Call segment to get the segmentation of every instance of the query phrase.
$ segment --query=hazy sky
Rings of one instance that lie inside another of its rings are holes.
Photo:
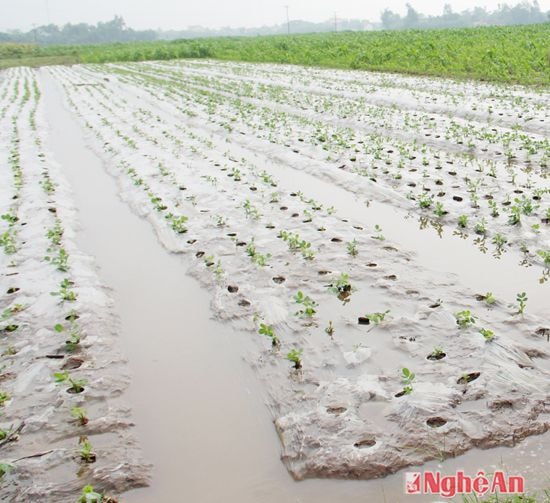
[[[378,20],[381,11],[386,7],[399,12],[404,12],[406,0],[384,0],[380,1],[358,0],[229,0],[222,1],[208,0],[157,0],[153,1],[135,0],[0,0],[0,30],[15,29],[30,29],[34,25],[46,24],[50,22],[57,24],[84,22],[94,24],[98,21],[107,21],[117,14],[123,16],[129,26],[140,29],[147,28],[177,29],[193,25],[212,27],[230,26],[235,27],[249,27],[282,23],[286,19],[285,4],[289,5],[290,18],[314,21],[322,21],[334,16],[335,10],[339,18],[356,18]],[[478,6],[494,9],[501,3],[516,4],[520,0],[449,0],[445,1],[425,0],[410,0],[411,4],[420,12],[432,14],[441,12],[445,3],[450,3],[455,11]],[[550,10],[550,0],[538,0],[542,10]]]

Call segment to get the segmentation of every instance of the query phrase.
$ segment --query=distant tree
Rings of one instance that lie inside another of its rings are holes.
[[[402,21],[400,15],[388,9],[385,9],[381,16],[382,27],[385,29],[396,29],[402,26]]]
[[[406,28],[413,28],[418,27],[419,23],[419,16],[418,12],[414,9],[410,3],[406,4],[407,11],[406,15],[403,21],[403,26]]]

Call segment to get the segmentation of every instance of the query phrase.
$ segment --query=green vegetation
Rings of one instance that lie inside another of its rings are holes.
[[[87,484],[82,490],[82,494],[77,503],[100,503],[104,501],[103,495],[99,493],[95,492],[93,486]]]
[[[347,243],[346,244],[348,254],[352,256],[352,257],[356,257],[358,254],[358,248],[357,250],[358,243],[356,239],[353,239],[353,240]]]
[[[259,333],[260,335],[264,335],[270,338],[272,343],[272,347],[275,348],[279,347],[280,343],[279,339],[278,338],[275,334],[272,326],[262,323],[261,325],[260,323]]]
[[[476,317],[472,314],[470,310],[465,310],[455,313],[455,315],[456,321],[460,328],[465,328],[471,325],[476,323]]]
[[[80,438],[79,444],[81,445],[80,453],[80,457],[83,462],[88,463],[92,463],[96,460],[96,456],[93,450],[92,444],[90,442],[87,437],[84,436]]]
[[[415,373],[411,372],[408,368],[402,368],[401,371],[401,376],[402,382],[404,385],[402,392],[404,394],[411,394],[413,390],[412,383],[414,381],[415,377]]]
[[[84,391],[84,387],[87,383],[87,380],[83,379],[76,379],[71,376],[68,372],[58,372],[54,373],[55,383],[62,383],[67,382],[71,385],[69,389],[71,393],[80,393]]]
[[[15,468],[15,465],[12,463],[4,461],[0,461],[0,479],[2,479],[4,475],[11,471]]]
[[[482,328],[481,330],[480,328],[480,333],[485,339],[488,342],[492,341],[494,338],[494,332],[491,330]]]
[[[5,392],[1,392],[0,390],[0,406],[4,406],[5,402],[9,400],[11,398],[9,394]]]
[[[493,292],[487,292],[484,297],[484,302],[488,305],[490,306],[496,303],[496,299],[492,293]]]
[[[288,360],[294,364],[294,370],[298,370],[302,368],[302,362],[301,358],[303,353],[303,349],[292,349],[287,355],[287,360]]]
[[[512,496],[493,495],[486,498],[480,499],[476,494],[463,496],[463,503],[550,503],[550,490],[544,490],[543,493],[529,495],[525,494],[516,494]]]
[[[525,292],[522,292],[517,294],[516,300],[518,303],[518,314],[522,314],[523,315],[525,311],[528,298]]]
[[[84,409],[75,406],[71,408],[70,412],[72,417],[76,419],[81,426],[85,426],[89,421],[89,420]]]
[[[390,313],[390,310],[386,310],[385,312],[378,312],[365,314],[365,318],[367,318],[370,322],[376,324],[374,325],[378,325],[383,322],[387,314]]]
[[[0,67],[24,65],[34,66],[45,64],[96,63],[115,61],[165,60],[183,58],[211,58],[225,60],[297,64],[333,68],[385,71],[459,78],[469,78],[498,82],[544,85],[550,84],[550,65],[548,59],[550,44],[550,22],[536,25],[423,30],[380,31],[251,37],[228,37],[150,42],[143,42],[80,46],[58,46],[40,47],[29,44],[0,44]]]
[[[293,298],[296,303],[301,305],[303,307],[295,313],[295,315],[304,317],[311,318],[317,313],[315,308],[319,305],[309,297],[304,295],[302,291],[298,291],[298,292]]]
[[[335,330],[333,324],[332,320],[330,320],[328,325],[325,329],[325,331],[331,338],[333,335]]]

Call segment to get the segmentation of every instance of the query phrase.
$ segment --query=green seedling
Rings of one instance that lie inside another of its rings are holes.
[[[48,256],[45,257],[45,260],[49,262],[56,267],[59,271],[63,272],[67,272],[69,268],[68,262],[69,256],[64,248],[59,248],[57,256],[52,257]]]
[[[484,338],[488,343],[494,339],[494,332],[488,329],[486,329],[482,328],[481,330],[480,328],[480,333]]]
[[[537,254],[543,261],[545,266],[549,268],[550,268],[550,251],[540,250],[539,251],[538,249]]]
[[[260,266],[267,266],[268,262],[271,257],[271,254],[261,254],[258,252],[254,243],[254,237],[251,241],[246,247],[246,252],[253,262]]]
[[[390,313],[390,310],[387,310],[383,312],[379,312],[369,313],[365,314],[365,318],[366,318],[372,323],[376,325],[378,325],[384,321],[386,316],[386,315]]]
[[[86,436],[82,436],[79,441],[79,443],[81,446],[80,454],[81,460],[87,463],[91,463],[95,462],[96,458],[96,454],[91,450],[93,449],[91,444]]]
[[[0,461],[0,479],[2,479],[6,474],[15,469],[15,465],[12,463],[5,461]]]
[[[53,193],[55,189],[55,185],[54,184],[49,177],[44,177],[44,178],[40,183],[43,189],[47,194],[51,194]]]
[[[12,356],[16,354],[17,354],[17,349],[14,347],[10,345],[9,345],[6,350],[3,351],[1,355],[2,356]]]
[[[6,401],[7,401],[11,398],[9,394],[6,392],[4,392],[0,391],[0,406],[4,406]]]
[[[326,326],[325,331],[331,338],[333,335],[335,330],[334,329],[333,322],[331,321],[329,321],[329,323],[327,327]]]
[[[269,337],[271,340],[273,349],[274,348],[276,348],[280,346],[280,342],[278,338],[275,334],[272,326],[261,323],[260,326],[259,330],[259,334],[262,335]]]
[[[269,173],[264,170],[260,175],[265,184],[275,187],[277,186],[277,185],[272,177]]]
[[[486,221],[483,217],[475,226],[474,228],[474,232],[479,235],[485,236],[487,233],[486,225]]]
[[[526,308],[526,304],[528,300],[528,298],[525,291],[517,294],[516,300],[518,303],[518,314],[524,314]]]
[[[185,224],[188,220],[188,217],[182,215],[178,216],[171,213],[168,213],[165,218],[168,220],[173,231],[179,234],[186,233],[188,230]]]
[[[81,332],[79,328],[75,326],[76,327],[72,327],[70,331],[69,338],[66,342],[67,350],[69,351],[73,351],[78,344],[80,343],[81,337]]]
[[[309,297],[304,295],[302,291],[298,291],[298,292],[293,298],[296,303],[304,306],[300,310],[295,313],[295,315],[304,316],[311,318],[315,315],[316,311],[318,304]]]
[[[435,205],[434,212],[436,216],[440,218],[444,216],[448,213],[444,208],[443,204],[440,202],[436,202]]]
[[[496,246],[497,250],[501,251],[507,243],[508,242],[506,237],[498,233],[493,236],[492,243]]]
[[[382,229],[380,225],[376,224],[375,227],[375,231],[377,232],[377,236],[373,236],[373,238],[384,242],[385,238],[382,233]]]
[[[84,391],[84,387],[87,383],[87,380],[83,379],[75,379],[67,372],[54,372],[55,383],[62,383],[67,382],[71,385],[68,390],[72,393],[80,393]]]
[[[458,218],[458,227],[463,229],[467,228],[468,224],[468,216],[466,215],[460,215]]]
[[[47,236],[50,241],[51,241],[52,245],[59,246],[61,245],[61,240],[63,236],[64,232],[64,231],[59,220],[57,220],[53,228],[49,229],[47,232]]]
[[[403,394],[411,394],[413,390],[412,384],[415,378],[415,374],[408,369],[409,368],[402,368],[401,371],[401,378],[404,385],[403,390],[402,389]]]
[[[14,255],[17,251],[17,247],[15,239],[16,235],[16,231],[12,231],[8,230],[0,236],[0,245],[4,250],[5,255]]]
[[[71,408],[70,412],[72,417],[76,419],[79,423],[81,426],[85,426],[89,421],[89,420],[84,409],[75,406]]]
[[[166,210],[167,206],[163,203],[162,198],[157,196],[154,193],[150,192],[148,194],[151,202],[153,206],[156,210],[160,212]]]
[[[491,215],[494,219],[495,218],[499,216],[498,206],[495,200],[489,200],[488,203],[488,205],[491,210]]]
[[[219,279],[223,274],[224,272],[221,264],[221,260],[218,260],[215,267],[213,271],[215,276]]]
[[[79,318],[78,312],[76,310],[72,309],[73,310],[70,310],[66,317],[66,320],[73,322],[77,319]]]
[[[301,356],[302,358],[303,350],[301,349],[292,349],[286,356],[287,360],[288,360],[294,364],[294,369],[298,370],[302,368],[302,361]]]
[[[0,317],[1,320],[6,320],[10,318],[14,315],[22,311],[25,307],[24,305],[20,304],[16,304],[13,306],[5,309],[2,313]]]
[[[426,209],[431,207],[433,203],[433,196],[430,196],[426,194],[422,194],[419,198],[418,200],[418,204],[421,209]]]
[[[358,255],[358,251],[357,247],[358,243],[355,238],[350,242],[346,243],[347,251],[350,256],[355,257]]]
[[[329,291],[338,296],[342,301],[350,295],[352,291],[352,287],[349,281],[349,275],[345,273],[341,273],[336,282],[328,285]]]
[[[79,344],[82,336],[81,329],[73,322],[71,322],[71,326],[69,332],[69,337],[65,342],[67,351],[71,352],[75,350],[77,345]],[[61,333],[65,330],[64,326],[60,324],[56,324],[54,327],[54,330],[59,333]]]
[[[311,243],[304,240],[303,239],[300,243],[300,250],[302,255],[304,259],[308,260],[312,260],[315,258],[315,254],[312,248],[311,247]]]
[[[455,313],[456,322],[460,328],[465,328],[471,325],[476,323],[476,317],[472,314],[470,310],[465,310]]]
[[[230,174],[236,182],[237,181],[241,181],[241,173],[239,169],[237,168],[233,168],[231,173]]]
[[[493,295],[492,292],[487,292],[484,297],[484,302],[488,305],[492,305],[496,303],[496,299]]]
[[[15,215],[11,213],[7,213],[0,216],[0,219],[5,221],[8,222],[9,225],[12,226],[19,221],[19,218]]]
[[[66,278],[60,283],[60,287],[58,292],[52,292],[51,295],[60,296],[62,300],[70,302],[76,301],[78,295],[70,288],[73,286],[73,282],[67,278]]]
[[[513,200],[517,205],[519,207],[520,211],[523,215],[529,216],[533,214],[533,212],[535,209],[531,200],[523,195],[522,199],[517,198]]]
[[[82,493],[77,503],[104,503],[104,498],[102,494],[95,492],[93,486],[87,485],[82,489]]]
[[[440,347],[435,347],[430,355],[430,356],[433,359],[438,360],[442,358],[446,355],[442,348]]]
[[[285,230],[280,231],[278,236],[283,239],[283,241],[287,242],[290,251],[293,252],[300,250],[302,255],[305,259],[310,260],[314,259],[314,253],[312,249],[311,243],[301,239],[297,233],[290,233]]]
[[[253,206],[249,199],[246,199],[242,206],[245,210],[246,216],[251,218],[255,220],[259,220],[262,216],[260,212],[257,208]]]
[[[521,210],[519,206],[515,205],[512,205],[510,209],[508,221],[509,226],[510,225],[519,225],[521,222]]]

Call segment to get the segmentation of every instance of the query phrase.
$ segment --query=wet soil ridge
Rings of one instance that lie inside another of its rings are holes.
[[[0,461],[5,464],[0,482],[3,499],[15,501],[75,502],[86,483],[111,495],[146,484],[148,471],[142,463],[132,435],[128,409],[120,398],[128,381],[121,358],[113,341],[116,334],[116,319],[113,315],[111,301],[98,281],[91,258],[81,253],[75,241],[76,212],[72,204],[69,189],[57,165],[47,149],[46,125],[39,84],[35,72],[29,69],[20,68],[3,72],[0,86],[0,216]]]
[[[165,64],[92,65],[44,70],[64,88],[68,102],[87,131],[87,137],[118,182],[121,196],[138,214],[148,219],[167,250],[187,255],[191,273],[212,291],[214,316],[249,331],[258,348],[245,354],[269,390],[285,463],[295,477],[379,477],[410,465],[457,455],[473,447],[513,445],[527,436],[548,430],[550,348],[542,330],[549,329],[549,320],[529,312],[529,301],[471,290],[452,274],[438,274],[416,263],[415,255],[386,238],[384,226],[361,215],[340,215],[328,200],[316,200],[291,176],[281,176],[288,169],[328,179],[350,193],[409,208],[420,216],[428,207],[408,197],[399,181],[410,173],[426,184],[442,170],[430,156],[434,151],[453,174],[440,175],[467,199],[466,177],[480,176],[501,198],[523,178],[536,187],[545,187],[547,139],[521,125],[537,119],[543,130],[548,111],[538,107],[545,97],[519,88],[502,93],[500,88],[416,78],[396,78],[395,92],[410,95],[414,103],[400,103],[393,107],[367,101],[393,87],[384,75],[316,71],[317,85],[312,83],[303,69],[205,62]],[[548,204],[547,193],[542,191],[537,209],[520,209],[520,226],[486,218],[485,229],[506,230],[508,243],[524,241],[534,249],[546,246],[550,232],[542,225],[534,229],[530,221]],[[395,175],[386,185],[349,168],[361,157],[364,170],[375,164]],[[278,105],[285,79],[309,88],[308,94],[285,90],[283,96],[292,106],[292,114]],[[495,134],[472,148],[459,143],[494,122]],[[448,117],[464,103],[470,107],[473,119]],[[455,211],[440,214],[442,228],[453,228]],[[495,144],[513,153],[513,162],[501,163]],[[421,134],[425,119],[439,138]],[[465,206],[460,210],[472,215],[484,206]],[[347,85],[366,91],[345,97]],[[487,109],[488,103],[497,114],[476,112],[474,105]],[[480,146],[480,153],[467,160],[468,150]],[[349,121],[358,113],[366,124]],[[525,152],[527,137],[535,152]],[[347,118],[334,117],[348,107]],[[485,176],[494,164],[496,176]],[[510,128],[506,118],[520,125]],[[241,92],[235,100],[227,94]],[[505,181],[515,174],[515,184]],[[402,139],[402,130],[413,140]]]

